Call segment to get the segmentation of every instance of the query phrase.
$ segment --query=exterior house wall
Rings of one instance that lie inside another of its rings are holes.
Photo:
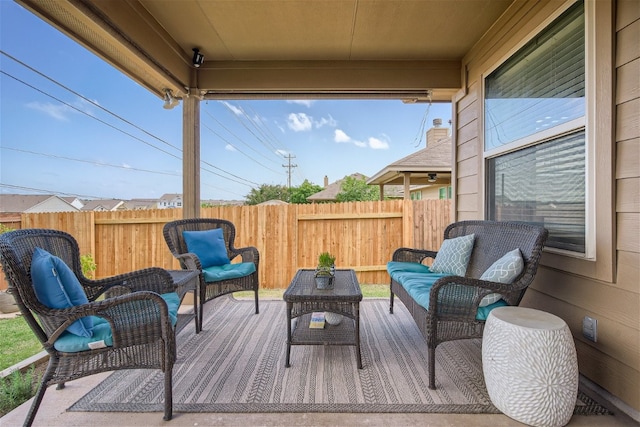
[[[449,187],[447,186],[435,186],[427,186],[411,191],[411,198],[416,200],[431,199],[440,199],[440,189]]]
[[[596,83],[587,87],[595,92],[595,121],[589,124],[589,131],[595,135],[594,170],[596,230],[596,259],[591,261],[545,252],[535,281],[526,294],[521,305],[536,308],[556,314],[567,322],[575,338],[580,372],[636,411],[640,411],[640,189],[640,43],[640,3],[636,0],[599,0],[593,2],[595,9]],[[554,19],[569,3],[559,1],[515,2],[463,60],[464,87],[453,100],[454,182],[454,214],[456,220],[485,218],[482,104],[483,76],[505,60],[526,41]],[[598,319],[598,340],[594,343],[582,337],[582,319],[587,315]]]

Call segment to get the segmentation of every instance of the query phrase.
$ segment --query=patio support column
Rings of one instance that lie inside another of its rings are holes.
[[[183,218],[196,218],[200,217],[200,98],[193,94],[198,93],[197,89],[192,89],[190,95],[183,98]]]
[[[405,172],[403,173],[404,181],[404,199],[409,201],[410,197],[410,172]]]
[[[380,191],[379,200],[382,201],[384,200],[384,185],[382,182],[379,186]]]

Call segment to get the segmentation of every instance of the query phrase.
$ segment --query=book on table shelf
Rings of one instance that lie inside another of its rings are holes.
[[[309,323],[309,328],[319,329],[323,329],[325,325],[325,313],[323,312],[313,312],[311,316],[310,325]]]

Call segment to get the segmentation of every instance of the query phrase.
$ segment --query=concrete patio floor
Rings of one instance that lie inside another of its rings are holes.
[[[34,422],[34,426],[158,426],[341,426],[472,426],[485,427],[520,426],[525,425],[504,415],[440,414],[367,414],[295,413],[237,414],[215,413],[175,413],[172,421],[162,421],[162,412],[146,413],[67,412],[67,408],[89,391],[110,374],[106,372],[67,383],[65,389],[57,390],[54,385],[48,388]],[[622,413],[617,413],[613,416],[574,416],[568,426],[637,426],[640,425]],[[0,419],[0,426],[5,427],[22,426],[31,403],[31,399]]]

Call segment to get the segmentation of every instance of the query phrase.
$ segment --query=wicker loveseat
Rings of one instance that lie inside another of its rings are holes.
[[[471,239],[472,245],[470,257],[463,274],[434,273],[422,262],[427,258],[436,259],[438,252],[420,249],[404,248],[397,249],[387,267],[391,280],[390,312],[393,313],[394,297],[398,297],[407,308],[427,342],[429,370],[429,387],[435,390],[435,350],[440,343],[452,340],[482,337],[486,317],[491,309],[502,305],[518,305],[536,273],[542,251],[548,232],[544,227],[515,222],[481,221],[461,221],[448,226],[444,233],[445,240],[466,236],[465,240]],[[480,279],[507,254],[521,253],[521,272],[509,283]]]

